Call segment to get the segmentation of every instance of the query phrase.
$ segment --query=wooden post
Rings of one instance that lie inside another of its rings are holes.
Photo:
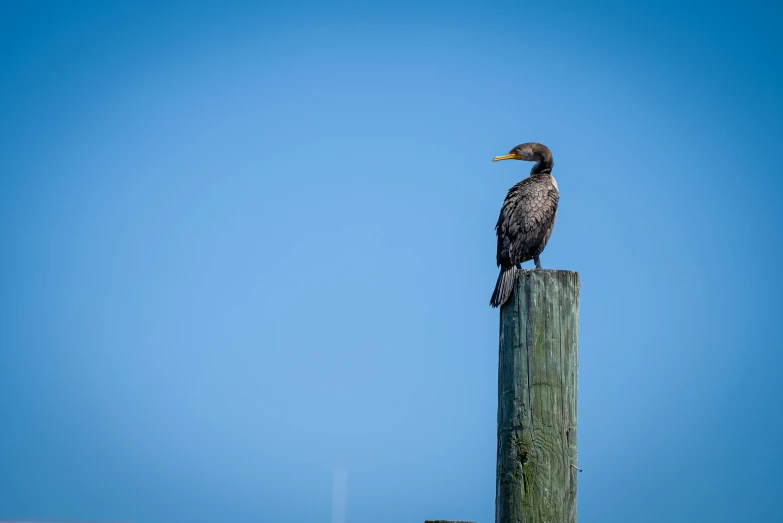
[[[518,273],[514,294],[501,309],[500,322],[496,491],[496,523],[576,523],[577,451],[577,383],[578,361],[579,277],[576,272],[548,270],[523,270]]]

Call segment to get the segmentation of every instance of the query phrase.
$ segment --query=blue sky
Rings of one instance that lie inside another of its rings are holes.
[[[151,522],[224,520],[307,523],[330,520],[333,468],[348,470],[347,521],[416,522],[433,517],[493,522],[497,367],[497,312],[487,306],[496,277],[493,227],[506,190],[529,171],[528,164],[489,161],[519,143],[538,140],[552,148],[561,197],[557,226],[542,259],[543,267],[576,270],[582,278],[579,392],[579,515],[582,521],[772,521],[778,516],[783,460],[776,449],[783,395],[780,385],[781,195],[779,144],[783,134],[781,13],[769,4],[685,2],[605,3],[545,7],[537,3],[372,3],[205,4],[6,2],[0,8],[0,288],[0,518]]]

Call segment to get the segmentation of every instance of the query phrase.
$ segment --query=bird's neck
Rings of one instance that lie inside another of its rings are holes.
[[[553,165],[551,161],[548,163],[542,161],[538,161],[532,168],[530,173],[531,175],[542,174],[551,174],[552,167]]]
[[[536,164],[532,167],[530,174],[532,175],[539,174],[550,174],[553,166],[553,159],[551,153],[547,151],[538,154],[536,159],[538,160]]]

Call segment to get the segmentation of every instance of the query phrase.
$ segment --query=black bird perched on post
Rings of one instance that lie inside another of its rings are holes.
[[[547,147],[539,143],[532,142],[516,146],[508,154],[494,157],[492,161],[513,160],[535,161],[529,176],[512,187],[505,198],[496,227],[497,239],[497,264],[501,270],[489,304],[493,307],[502,306],[509,298],[513,292],[516,273],[520,264],[533,259],[537,269],[541,269],[539,257],[546,245],[553,231],[559,198],[558,186],[551,172],[553,165],[552,153]]]

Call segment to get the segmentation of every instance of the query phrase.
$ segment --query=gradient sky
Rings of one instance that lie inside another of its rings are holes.
[[[579,391],[579,518],[586,522],[778,521],[783,490],[781,352],[782,181],[778,153],[783,135],[783,41],[779,8],[764,4],[699,2],[595,3],[543,8],[542,3],[288,3],[274,7],[252,2],[189,3],[19,2],[0,3],[0,518],[193,523],[213,521],[303,523],[330,521],[333,469],[346,468],[348,522],[419,523],[428,517],[494,522],[498,312],[487,305],[497,275],[493,227],[506,190],[529,172],[530,164],[489,161],[521,142],[540,141],[552,148],[561,196],[557,227],[542,258],[543,267],[576,270],[582,278]]]

